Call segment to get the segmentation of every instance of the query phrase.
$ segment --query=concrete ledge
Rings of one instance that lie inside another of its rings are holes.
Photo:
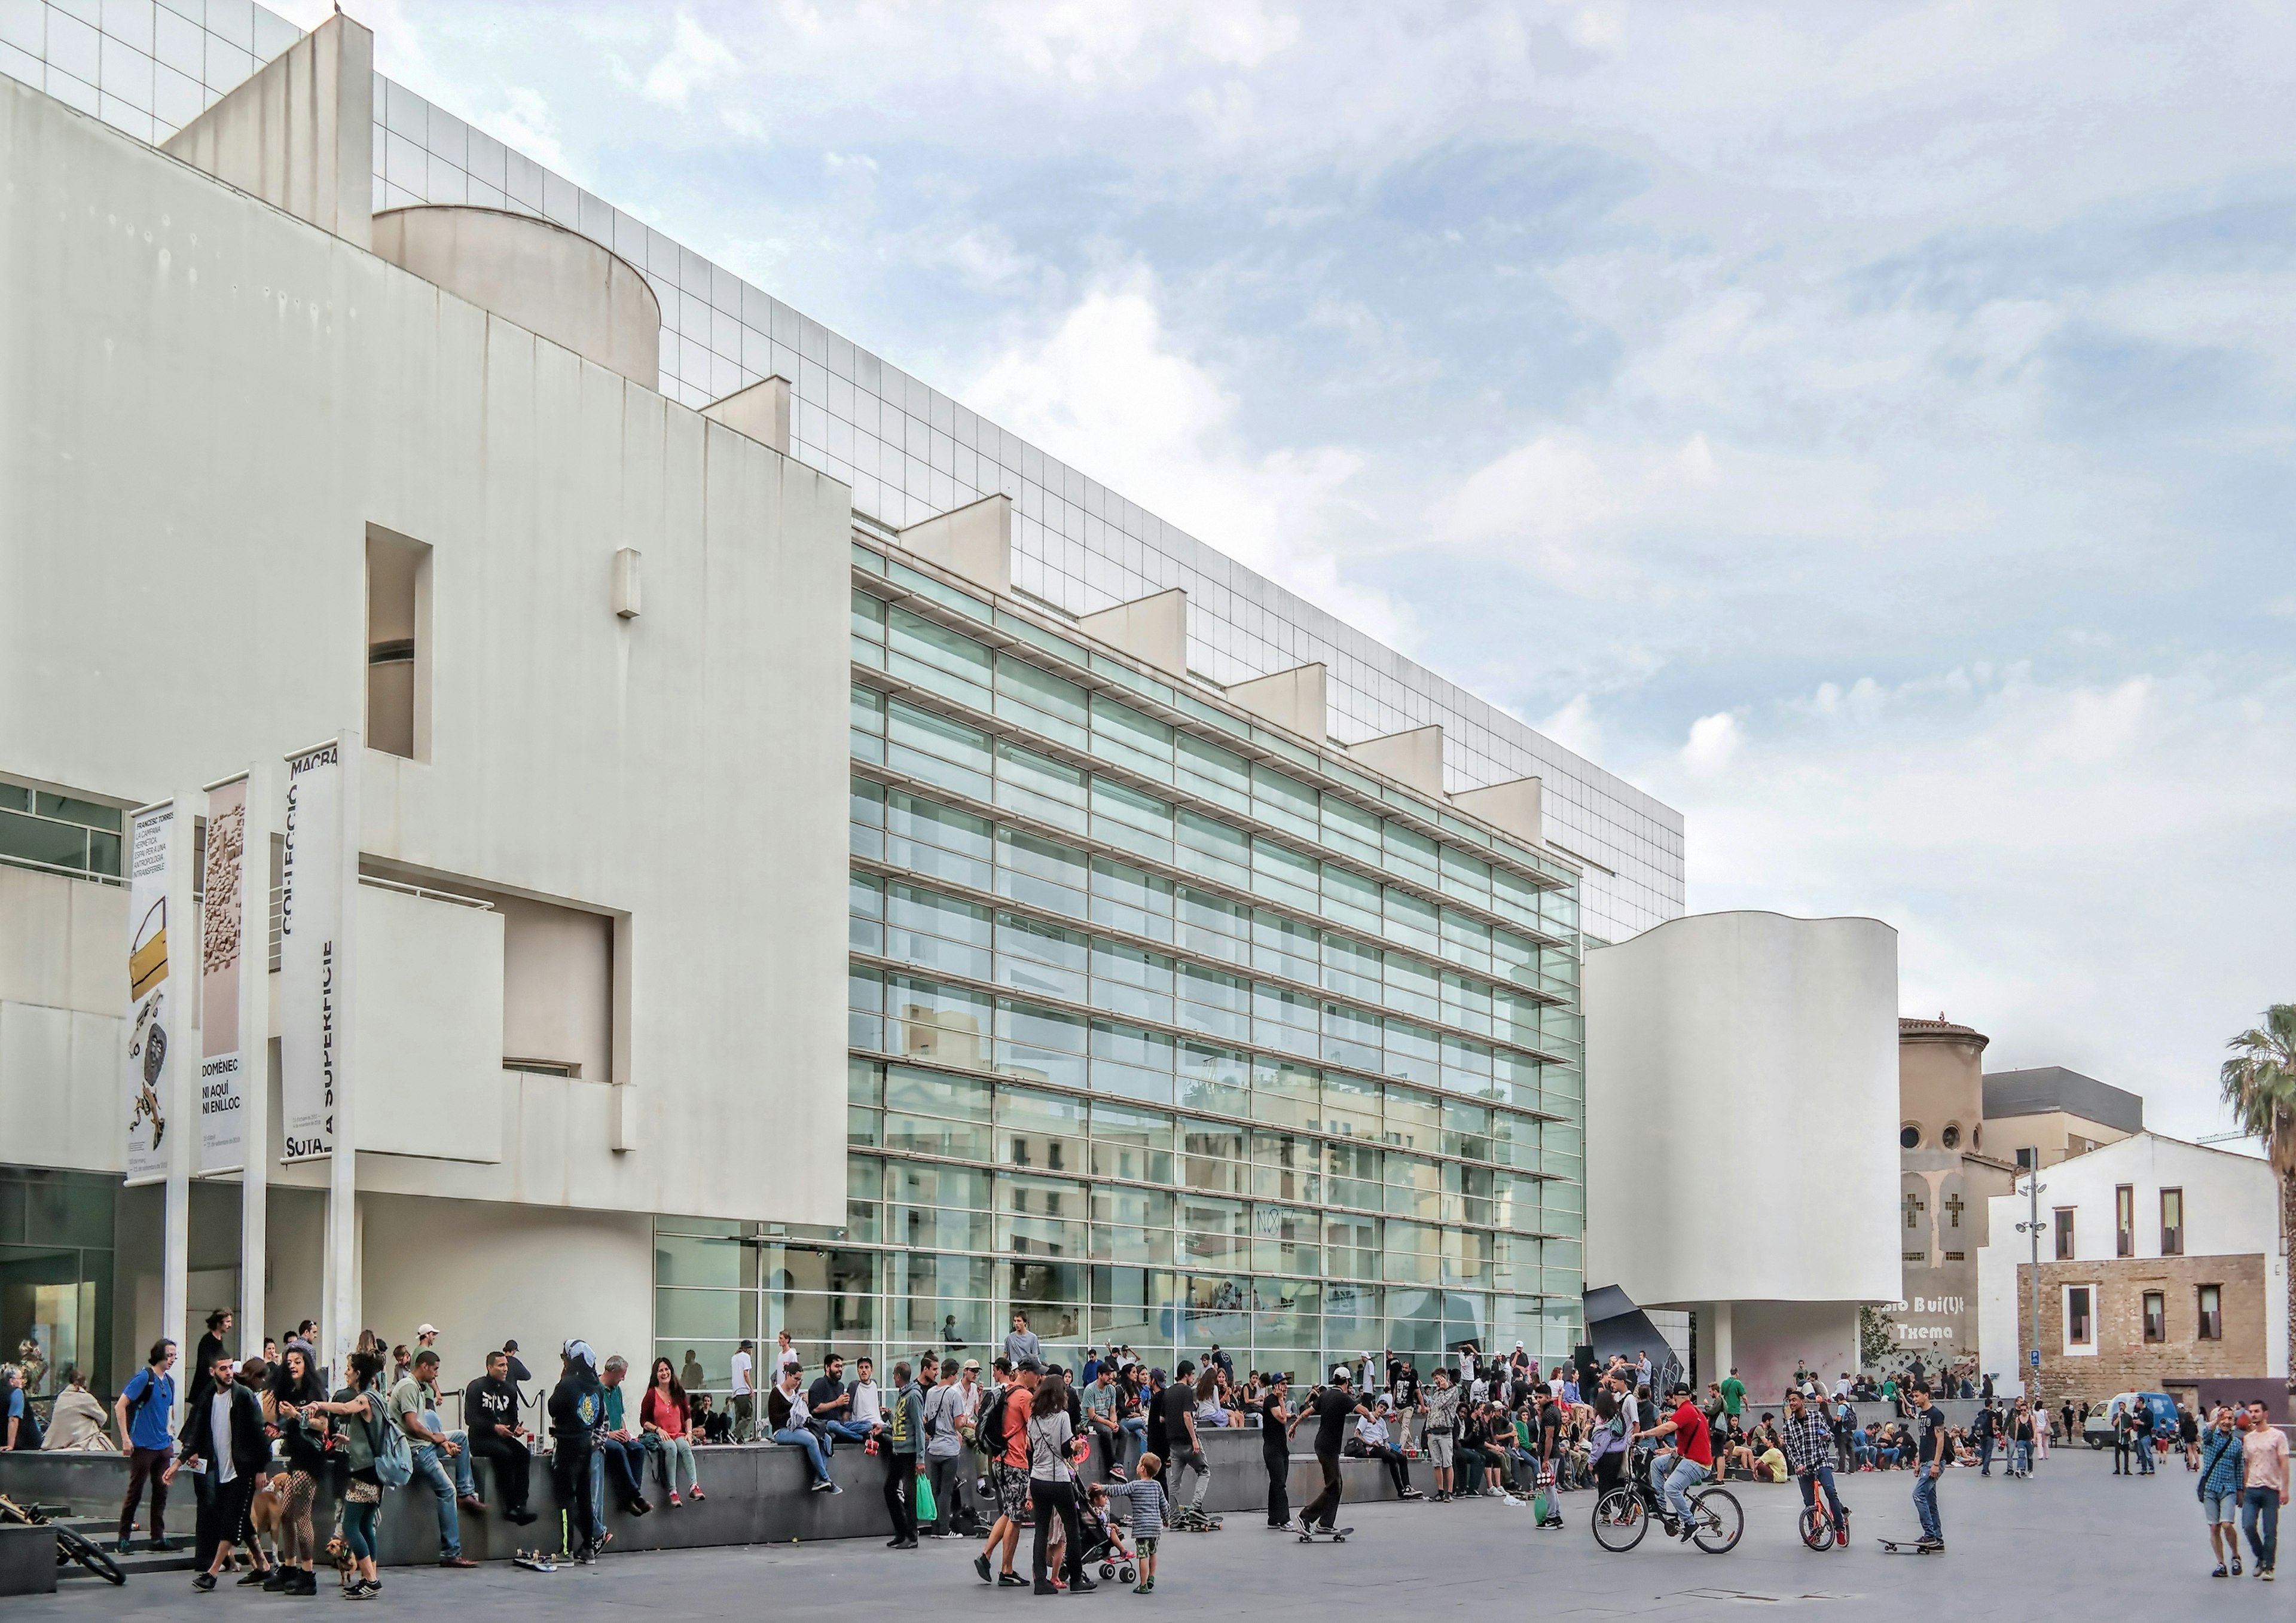
[[[54,1593],[57,1586],[55,1532],[50,1528],[0,1524],[0,1596]]]
[[[868,1456],[858,1445],[840,1443],[831,1459],[831,1474],[845,1491],[834,1496],[808,1492],[806,1462],[799,1450],[767,1444],[704,1447],[696,1454],[706,1500],[670,1508],[650,1462],[645,1491],[656,1507],[650,1515],[631,1518],[609,1503],[606,1518],[614,1552],[887,1536],[891,1522],[883,1500],[887,1456]],[[20,1501],[68,1502],[82,1514],[112,1516],[125,1492],[127,1462],[118,1455],[0,1454],[0,1490]],[[458,1516],[463,1553],[476,1560],[506,1560],[519,1548],[559,1547],[561,1508],[546,1455],[534,1460],[530,1502],[541,1520],[520,1529],[493,1512]],[[1212,1473],[1207,1504],[1217,1512],[1263,1513],[1268,1484],[1258,1430],[1212,1430],[1202,1435]],[[386,1495],[381,1525],[382,1560],[388,1565],[429,1565],[439,1553],[434,1496],[409,1488]],[[1374,1460],[1341,1459],[1346,1501],[1391,1500],[1395,1496],[1386,1469]],[[1292,1454],[1287,1486],[1293,1513],[1322,1490],[1321,1471],[1311,1452]],[[170,1529],[188,1537],[195,1518],[193,1488],[181,1477],[170,1493]],[[497,1502],[489,1466],[480,1461],[476,1472],[482,1498]],[[1432,1481],[1423,1460],[1413,1463],[1414,1484],[1424,1489]],[[331,1503],[315,1512],[323,1529],[333,1521]],[[967,1461],[968,1492],[979,1460]],[[1183,1476],[1181,1497],[1193,1490],[1193,1478]]]

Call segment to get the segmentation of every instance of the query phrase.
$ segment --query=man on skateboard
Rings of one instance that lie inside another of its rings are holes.
[[[1351,1375],[1347,1366],[1340,1364],[1332,1370],[1332,1384],[1316,1392],[1312,1405],[1292,1422],[1288,1431],[1295,1433],[1298,1426],[1312,1414],[1319,1422],[1314,1449],[1324,1480],[1324,1489],[1300,1513],[1300,1529],[1333,1533],[1343,1489],[1339,1460],[1347,1426],[1354,1416],[1370,1414],[1370,1409],[1357,1399],[1350,1386]]]
[[[1912,1495],[1923,1532],[1916,1547],[1925,1552],[1942,1553],[1945,1548],[1937,1497],[1939,1480],[1951,1455],[1941,1411],[1935,1407],[1925,1383],[1915,1387],[1912,1423],[1916,1439],[1916,1480]]]

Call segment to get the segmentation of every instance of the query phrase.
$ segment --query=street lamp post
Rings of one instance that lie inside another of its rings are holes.
[[[2036,1414],[2035,1423],[2039,1425],[2038,1381],[2040,1358],[2039,1284],[2039,1237],[2050,1226],[2038,1217],[2038,1196],[2046,1187],[2039,1183],[2037,1165],[2027,1173],[2030,1221],[2016,1225],[2017,1232],[2028,1235],[2030,1251],[2030,1283],[2031,1340],[2023,1380]]]

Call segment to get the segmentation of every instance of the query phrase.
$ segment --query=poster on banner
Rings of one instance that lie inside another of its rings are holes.
[[[126,1166],[128,1183],[164,1177],[167,1167],[166,1135],[172,1128],[166,1111],[164,1083],[170,1029],[176,1024],[169,980],[168,930],[169,848],[175,815],[172,805],[161,805],[133,814],[130,825],[127,967],[128,996],[125,1080],[128,1107]]]
[[[198,1172],[204,1174],[237,1170],[243,1163],[242,1053],[239,1024],[242,885],[249,868],[245,860],[246,783],[243,779],[210,791],[202,865],[202,921],[201,964],[201,1059],[197,1094],[199,1132]]]
[[[338,971],[344,927],[343,762],[338,740],[289,758],[281,919],[280,1021],[283,1161],[326,1158],[332,1153],[336,1098],[336,1045],[343,988]]]

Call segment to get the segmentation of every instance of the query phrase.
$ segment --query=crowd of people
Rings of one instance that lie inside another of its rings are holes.
[[[439,1565],[464,1569],[460,1517],[488,1512],[525,1526],[537,1462],[552,1473],[570,1559],[594,1562],[610,1542],[606,1504],[636,1516],[705,1498],[696,1447],[763,1440],[797,1451],[811,1491],[840,1495],[840,1445],[878,1478],[893,1549],[959,1537],[983,1541],[972,1565],[983,1582],[1051,1594],[1095,1588],[1085,1569],[1113,1554],[1137,1565],[1141,1592],[1153,1592],[1160,1534],[1210,1525],[1210,1430],[1260,1431],[1270,1528],[1332,1531],[1341,1503],[1342,1458],[1378,1460],[1400,1499],[1535,1499],[1559,1526],[1561,1494],[1614,1488],[1644,1443],[1651,1492],[1671,1532],[1691,1536],[1690,1491],[1708,1480],[1795,1483],[1845,1544],[1849,1527],[1834,1473],[1910,1471],[1923,1546],[1943,1550],[1937,1483],[1948,1468],[2025,1479],[2053,1442],[2083,1437],[2091,1411],[2073,1398],[2053,1410],[1983,1389],[1968,1424],[1949,1424],[1919,1365],[1875,1378],[1799,1370],[1776,1408],[1757,1408],[1734,1368],[1696,1395],[1674,1365],[1614,1355],[1603,1368],[1455,1349],[1423,1376],[1411,1356],[1358,1354],[1298,1389],[1292,1372],[1237,1370],[1218,1344],[1166,1373],[1119,1345],[1085,1349],[1076,1370],[1050,1361],[1021,1311],[991,1365],[929,1348],[879,1375],[873,1357],[827,1354],[813,1374],[784,1332],[761,1367],[754,1341],[739,1343],[726,1406],[714,1408],[694,1356],[653,1358],[634,1393],[627,1360],[570,1340],[529,1430],[523,1387],[536,1381],[510,1340],[460,1393],[460,1425],[443,1419],[437,1330],[423,1324],[409,1346],[364,1332],[340,1375],[323,1368],[309,1320],[243,1360],[224,1352],[232,1315],[217,1310],[191,1361],[184,1419],[176,1424],[176,1344],[161,1340],[107,1414],[68,1371],[42,1439],[13,1370],[0,1368],[9,1447],[111,1447],[110,1422],[130,1466],[116,1546],[126,1553],[146,1498],[153,1547],[174,1549],[164,1528],[170,1487],[188,1471],[198,1494],[195,1586],[212,1590],[243,1552],[242,1586],[313,1595],[324,1562],[353,1600],[380,1594],[376,1526],[385,1493],[419,1493],[436,1519]],[[2259,1578],[2275,1576],[2278,1511],[2288,1496],[2287,1439],[2259,1405],[2174,1419],[2135,1400],[2110,1411],[2116,1474],[2149,1475],[2175,1449],[2195,1473],[2218,1577],[2242,1575],[2243,1536]],[[1295,1439],[1308,1426],[1322,1490],[1295,1516],[1288,1488]],[[488,1463],[494,1504],[480,1496],[474,1462]],[[1022,1532],[1031,1531],[1029,1576],[1015,1573]]]

